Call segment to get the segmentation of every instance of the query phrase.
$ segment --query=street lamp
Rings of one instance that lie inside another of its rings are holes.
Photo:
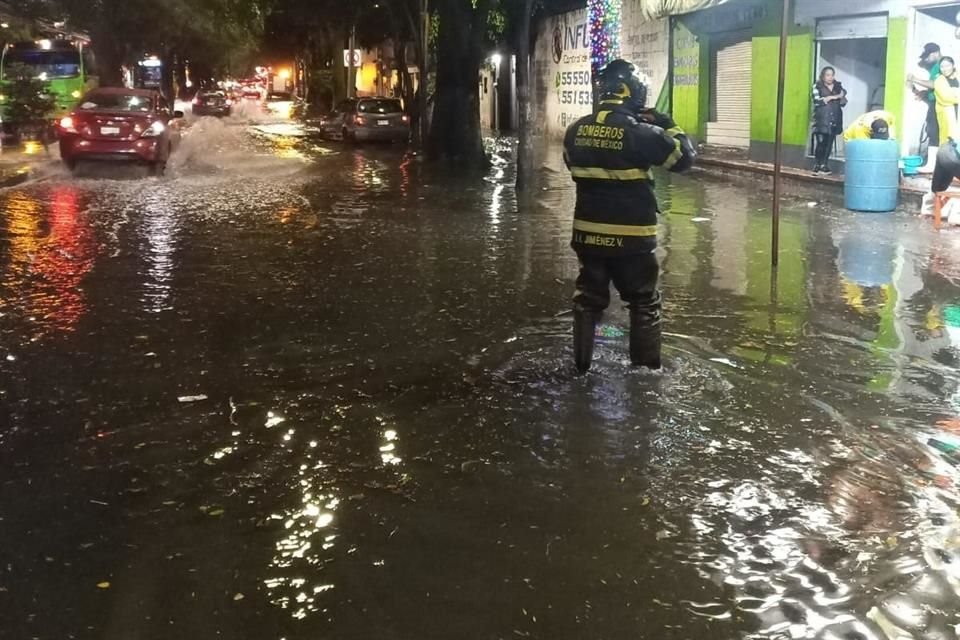
[[[500,65],[502,61],[502,56],[498,53],[494,53],[491,57],[491,62],[493,66],[493,96],[494,110],[492,126],[494,131],[499,131],[499,87],[498,87],[500,72]]]

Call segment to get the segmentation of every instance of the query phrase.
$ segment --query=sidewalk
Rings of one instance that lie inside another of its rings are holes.
[[[699,149],[698,165],[707,171],[724,174],[761,175],[773,176],[774,164],[749,161],[745,150],[720,147],[704,146]],[[844,178],[842,174],[822,175],[814,175],[810,170],[784,166],[781,171],[787,190],[803,190],[828,188],[832,195],[841,196],[843,192]],[[923,176],[900,177],[900,204],[909,212],[919,212],[923,195],[930,190],[930,178]]]
[[[39,167],[51,162],[59,161],[59,154],[56,145],[51,145],[47,151],[35,143],[27,143],[27,145],[12,145],[0,147],[0,189],[21,184],[35,175]]]

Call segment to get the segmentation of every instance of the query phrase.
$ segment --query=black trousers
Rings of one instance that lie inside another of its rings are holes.
[[[815,156],[816,164],[820,166],[826,166],[833,148],[836,135],[832,134],[817,133],[815,137]]]
[[[940,139],[939,122],[937,117],[935,103],[928,102],[928,109],[926,119],[926,129],[928,142],[928,146],[933,147],[940,147]]]
[[[633,255],[610,257],[602,257],[578,252],[580,271],[576,283],[577,290],[574,299],[575,306],[580,310],[600,312],[608,307],[610,300],[610,283],[613,282],[621,297],[631,310],[643,311],[658,317],[661,303],[659,288],[659,265],[656,255],[652,252]]]
[[[960,177],[960,154],[957,149],[956,145],[951,140],[939,147],[936,158],[936,162],[932,179],[931,191],[935,193],[947,190],[950,186],[954,178]]]

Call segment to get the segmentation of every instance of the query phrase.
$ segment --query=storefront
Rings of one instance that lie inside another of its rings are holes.
[[[811,84],[816,81],[821,71],[826,67],[834,67],[837,78],[847,91],[847,104],[843,111],[845,124],[851,123],[864,113],[884,108],[885,104],[888,14],[872,14],[870,15],[821,18],[816,20],[815,41],[817,62],[814,69],[815,77],[811,78]],[[843,157],[843,138],[838,136],[835,157]]]
[[[753,43],[757,24],[767,20],[768,4],[765,0],[747,0],[721,5],[675,18],[673,68],[674,98],[682,125],[700,140],[717,146],[749,148],[751,141],[751,110],[754,91],[753,83],[755,54]]]
[[[915,7],[910,22],[907,62],[907,71],[920,75],[926,72],[918,67],[919,55],[926,43],[935,42],[941,46],[943,55],[960,60],[960,41],[957,37],[957,18],[960,11],[960,2],[942,2]],[[928,141],[925,124],[927,103],[916,98],[913,91],[909,91],[904,109],[904,122],[901,128],[905,153],[925,152]]]
[[[651,20],[637,0],[622,0],[618,54],[634,62],[650,79],[649,103],[671,111],[679,125],[699,142],[747,150],[751,161],[772,162],[774,154],[782,2],[778,0],[741,0],[711,3],[705,9]],[[960,0],[805,0],[794,3],[788,33],[783,118],[784,163],[796,167],[808,167],[811,136],[811,88],[823,66],[832,66],[849,93],[844,118],[847,125],[866,112],[880,108],[894,113],[904,153],[916,153],[921,144],[926,103],[916,99],[905,78],[916,69],[917,57],[925,42],[939,42],[945,55],[960,57],[957,23]],[[569,124],[592,109],[590,17],[586,8],[545,18],[538,26],[534,57],[534,87],[537,129],[551,139],[559,139]],[[838,141],[837,157],[843,157],[842,141]]]
[[[706,142],[710,144],[748,148],[750,143],[750,106],[752,90],[752,33],[749,29],[714,35],[710,47],[710,115],[706,125]]]
[[[537,128],[550,138],[561,138],[568,125],[592,110],[593,95],[592,91],[590,29],[587,9],[547,17],[539,24],[534,51],[534,93],[536,108],[535,121]],[[668,19],[650,20],[645,17],[637,0],[622,0],[619,28],[619,55],[633,62],[648,81],[648,103],[667,111],[670,106],[670,93],[669,86],[670,35]]]

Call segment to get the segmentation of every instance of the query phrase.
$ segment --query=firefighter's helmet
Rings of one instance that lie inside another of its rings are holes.
[[[637,71],[635,65],[623,59],[617,59],[606,65],[598,74],[597,80],[600,99],[604,101],[620,101],[633,111],[639,111],[646,106],[648,80],[643,74]]]

